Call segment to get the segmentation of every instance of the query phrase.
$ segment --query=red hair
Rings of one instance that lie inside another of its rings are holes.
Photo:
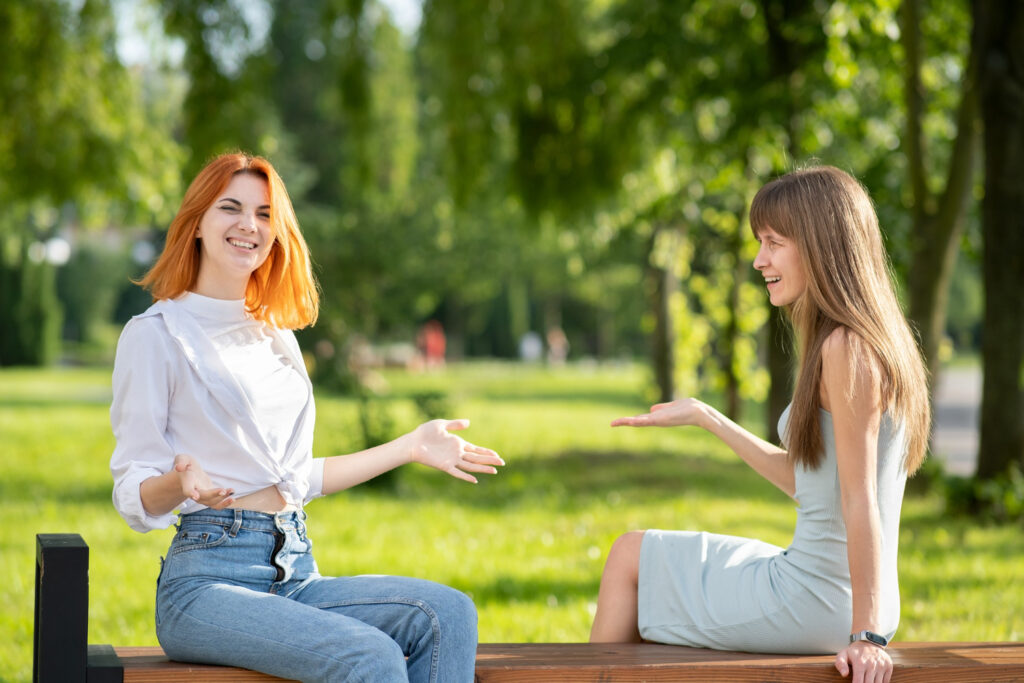
[[[318,317],[319,299],[318,289],[312,271],[308,248],[299,228],[295,213],[283,181],[266,158],[239,153],[219,155],[202,169],[187,189],[180,208],[169,227],[163,252],[150,270],[136,283],[150,291],[155,300],[176,298],[195,286],[199,271],[201,252],[196,233],[203,216],[225,189],[235,175],[248,174],[263,178],[267,182],[270,205],[270,224],[274,241],[267,259],[250,277],[245,296],[246,308],[255,318],[283,328],[296,329],[313,324]]]

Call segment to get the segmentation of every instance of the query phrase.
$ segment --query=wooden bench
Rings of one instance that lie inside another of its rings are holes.
[[[42,534],[37,536],[34,678],[35,683],[90,683],[191,681],[195,683],[281,681],[275,677],[238,668],[171,662],[159,647],[113,647],[109,645],[87,645],[88,597],[88,547],[78,534]],[[620,681],[678,681],[793,682],[843,681],[832,665],[832,656],[766,655],[708,650],[653,644],[623,644],[551,643],[547,644],[480,644],[477,657],[476,682],[485,683]],[[895,664],[894,683],[925,682],[970,683],[1024,681],[1024,643],[907,643],[889,646]]]

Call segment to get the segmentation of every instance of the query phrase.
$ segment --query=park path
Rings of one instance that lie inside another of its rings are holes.
[[[977,455],[979,415],[982,385],[982,372],[979,366],[945,368],[941,372],[935,398],[934,427],[931,453],[942,461],[948,473],[960,476],[968,476],[974,474]]]

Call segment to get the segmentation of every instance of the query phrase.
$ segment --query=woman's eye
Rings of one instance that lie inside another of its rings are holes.
[[[261,219],[268,220],[270,219],[270,215],[266,212],[263,212],[258,214],[258,215]]]

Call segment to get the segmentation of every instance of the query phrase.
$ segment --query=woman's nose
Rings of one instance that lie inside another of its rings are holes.
[[[753,267],[758,270],[762,270],[768,266],[768,260],[765,254],[765,250],[763,246],[760,246],[753,262]]]

